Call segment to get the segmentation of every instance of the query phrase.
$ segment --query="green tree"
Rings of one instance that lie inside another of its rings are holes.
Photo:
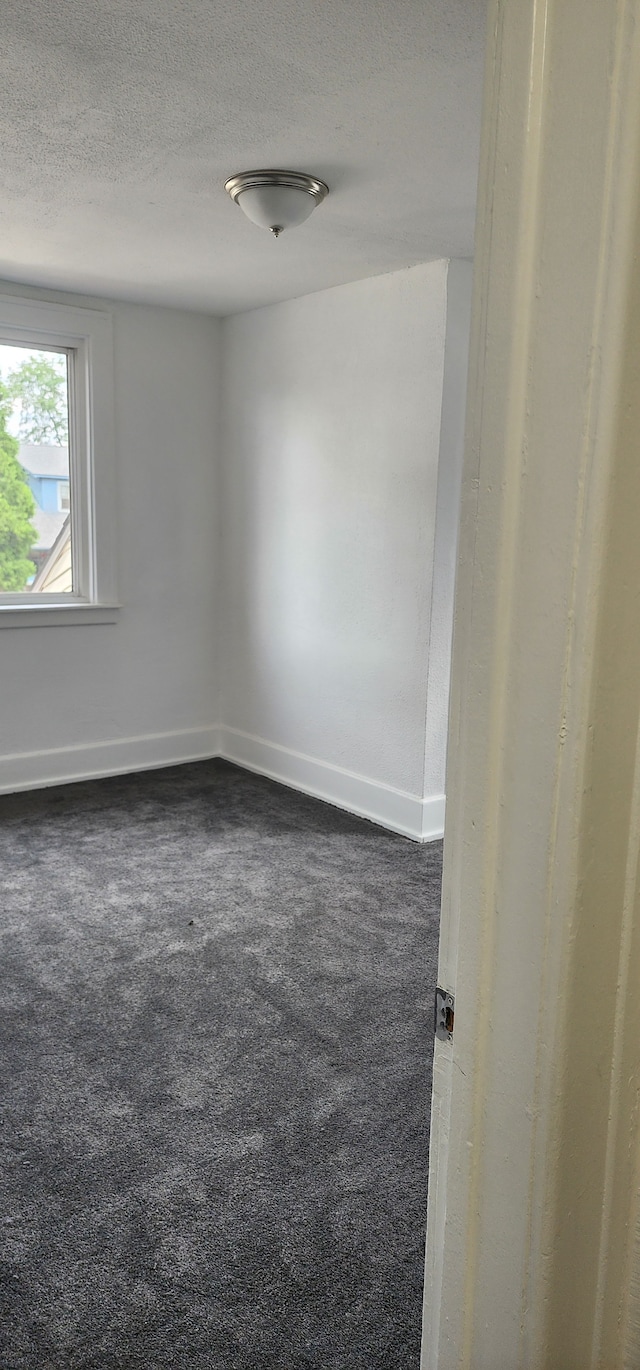
[[[7,396],[13,401],[20,400],[19,436],[23,441],[35,444],[67,445],[68,439],[68,419],[66,358],[56,353],[30,355],[8,374],[6,381]]]
[[[35,509],[35,501],[17,457],[20,443],[7,432],[6,421],[11,412],[11,404],[7,395],[6,387],[0,385],[0,592],[14,592],[24,590],[28,580],[36,572],[36,566],[30,559],[29,554],[36,541],[37,533],[31,520]]]

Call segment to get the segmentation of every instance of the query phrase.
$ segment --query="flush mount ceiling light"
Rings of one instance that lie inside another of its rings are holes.
[[[225,184],[225,189],[250,220],[259,226],[268,229],[277,240],[284,229],[296,226],[308,218],[314,209],[329,193],[327,185],[316,177],[297,172],[277,170],[243,172],[232,177]]]

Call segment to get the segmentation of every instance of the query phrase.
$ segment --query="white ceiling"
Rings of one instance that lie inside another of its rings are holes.
[[[288,298],[442,256],[472,255],[486,0],[106,0],[3,0],[0,66],[0,275],[12,280],[225,313]],[[328,181],[331,195],[303,226],[276,240],[250,223],[222,189],[230,174],[265,165],[308,171]]]

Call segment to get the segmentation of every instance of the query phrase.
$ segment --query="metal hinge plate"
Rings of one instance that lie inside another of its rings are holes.
[[[438,987],[435,994],[434,1030],[437,1040],[452,1042],[453,1034],[455,1002],[452,994]]]

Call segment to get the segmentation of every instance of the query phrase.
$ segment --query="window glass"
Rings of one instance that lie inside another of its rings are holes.
[[[70,594],[74,593],[69,435],[69,356],[68,351],[0,342],[0,594]]]
[[[115,440],[112,313],[106,308],[43,298],[33,289],[22,295],[8,286],[0,296],[0,627],[32,627],[117,621]]]

